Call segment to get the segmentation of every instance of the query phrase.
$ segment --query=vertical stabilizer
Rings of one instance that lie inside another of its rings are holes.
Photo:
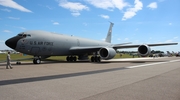
[[[105,42],[111,43],[112,30],[112,28],[114,24],[115,23],[110,22],[110,26],[106,37]]]

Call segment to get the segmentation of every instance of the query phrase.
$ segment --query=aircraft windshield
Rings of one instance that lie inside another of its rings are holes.
[[[31,37],[31,35],[30,34],[26,34],[23,32],[17,35],[25,38],[27,37]]]

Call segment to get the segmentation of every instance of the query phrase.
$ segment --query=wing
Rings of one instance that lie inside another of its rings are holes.
[[[103,47],[101,46],[89,46],[87,47],[71,47],[69,51],[73,52],[74,53],[85,53],[96,52],[97,51],[101,48]]]
[[[95,52],[104,47],[109,47],[113,48],[115,45],[115,47],[118,46],[116,47],[128,44],[131,44],[131,42],[128,42],[128,43],[114,44],[107,46],[95,46],[81,47],[77,46],[79,47],[72,47],[71,46],[70,51],[76,53],[80,53],[81,52],[82,53]]]
[[[141,46],[142,44],[140,45],[117,45],[113,46],[114,49],[118,49],[131,48],[135,48]],[[172,45],[177,45],[179,43],[161,43],[157,44],[144,44],[142,45],[146,45],[151,47],[155,46],[159,46]]]
[[[81,47],[71,47],[70,50],[71,52],[78,53],[82,53],[95,52],[101,49],[101,48],[108,47],[116,49],[132,48],[136,48],[142,45],[142,44],[140,45],[126,45],[131,43],[123,43],[121,44],[113,44],[109,46],[95,46]],[[154,46],[159,46],[172,45],[176,45],[179,43],[162,43],[158,44],[143,44],[143,45],[147,45],[151,47]]]

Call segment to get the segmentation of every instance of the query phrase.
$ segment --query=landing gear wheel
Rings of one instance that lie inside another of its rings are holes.
[[[77,60],[77,58],[75,57],[73,57],[73,61],[76,62]]]
[[[35,58],[33,61],[34,64],[36,64]]]
[[[40,58],[39,60],[38,58],[36,61],[37,64],[40,64],[41,62]]]
[[[34,59],[33,62],[35,64],[40,64],[41,62],[41,60],[39,59]]]
[[[18,61],[17,60],[16,64],[19,65],[22,63]]]
[[[101,58],[99,57],[97,57],[96,60],[96,62],[101,62]]]
[[[101,58],[98,56],[92,56],[91,58],[91,62],[101,62]]]
[[[66,58],[66,61],[70,62],[68,61],[70,61],[70,57],[68,55]]]
[[[95,62],[95,57],[91,57],[91,62]]]
[[[71,62],[76,62],[77,61],[77,57],[75,56],[67,56],[66,59],[66,61]]]

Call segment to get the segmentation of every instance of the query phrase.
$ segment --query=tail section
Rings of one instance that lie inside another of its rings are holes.
[[[112,28],[114,24],[115,23],[110,22],[110,26],[106,37],[105,42],[111,43],[112,30]]]

